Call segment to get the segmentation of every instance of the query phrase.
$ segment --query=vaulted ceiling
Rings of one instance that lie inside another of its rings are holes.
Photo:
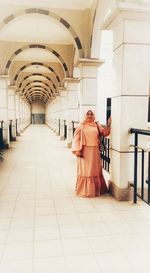
[[[52,101],[54,97],[59,94],[59,87],[63,86],[65,78],[72,77],[73,71],[73,67],[75,58],[84,57],[84,44],[85,40],[84,33],[85,29],[81,23],[86,23],[88,12],[96,0],[20,0],[0,0],[0,50],[1,54],[0,61],[3,74],[8,75],[10,79],[11,85],[16,86],[16,91],[19,93],[31,103],[34,101],[41,101],[45,103]]]

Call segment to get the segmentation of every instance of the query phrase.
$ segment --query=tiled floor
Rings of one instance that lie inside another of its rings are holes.
[[[89,199],[76,197],[74,192],[76,169],[76,160],[69,149],[65,148],[65,142],[61,141],[52,133],[48,127],[40,125],[33,125],[28,128],[20,138],[15,143],[11,144],[11,148],[5,153],[5,160],[0,166],[0,273],[150,273],[150,207],[140,201],[136,206],[129,202],[118,202],[109,196],[105,196]]]

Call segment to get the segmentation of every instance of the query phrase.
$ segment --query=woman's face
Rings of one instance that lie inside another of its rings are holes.
[[[86,114],[86,119],[89,123],[90,122],[94,120],[94,114],[90,109]]]

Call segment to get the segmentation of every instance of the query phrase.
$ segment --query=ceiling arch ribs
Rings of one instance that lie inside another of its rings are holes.
[[[29,74],[27,77],[26,75],[23,79],[22,78],[20,82],[18,82],[18,88],[22,88],[21,87],[25,82],[26,81],[31,79],[29,78],[38,77],[40,79],[41,77],[44,81],[48,81],[50,83],[48,84],[53,84],[53,88],[56,89],[56,87],[54,83],[53,83],[49,77],[41,73],[31,73],[33,74]]]
[[[7,62],[4,70],[4,74],[7,75],[9,74],[9,70],[12,63],[16,56],[18,55],[25,50],[31,48],[39,48],[44,49],[50,52],[55,55],[56,59],[57,58],[61,65],[63,69],[65,76],[66,77],[70,76],[69,75],[69,72],[68,67],[61,55],[50,47],[48,46],[43,45],[39,44],[28,44],[30,45],[23,46],[23,47],[16,50],[11,56]],[[32,62],[33,65],[38,65],[38,62]],[[49,67],[49,70],[51,70],[51,67]],[[39,64],[40,66],[40,61]],[[53,72],[52,70],[51,72]]]
[[[28,96],[28,100],[31,104],[32,102],[32,98],[35,97],[33,98],[39,97],[39,101],[41,101],[41,98],[43,98],[43,102],[46,103],[48,100],[47,96],[46,98],[45,95],[41,93],[41,95],[38,91],[37,94],[35,90],[32,94],[30,94],[29,98]]]
[[[19,92],[23,94],[24,90],[26,90],[26,88],[28,88],[29,86],[29,88],[36,85],[36,84],[46,87],[51,90],[52,93],[54,93],[54,92],[49,85],[49,84],[46,83],[41,81],[30,81],[32,82],[28,82],[25,86],[22,87],[24,88],[19,89]]]
[[[49,99],[50,97],[47,93],[38,89],[34,90],[31,90],[28,94],[27,98],[30,98],[30,95],[34,94],[32,95],[36,94],[39,94],[44,97],[46,98],[44,99]]]
[[[23,85],[22,86],[22,87],[18,89],[21,94],[23,90],[28,86],[29,86],[29,84],[33,85],[35,83],[40,83],[40,82],[44,84],[46,84],[46,86],[49,86],[47,87],[51,89],[53,93],[57,93],[55,89],[54,90],[53,86],[51,82],[48,83],[44,81],[35,80],[37,81],[32,81],[28,82]]]
[[[39,62],[30,62],[32,63],[28,63],[20,67],[16,74],[14,75],[13,84],[13,85],[17,85],[17,81],[19,76],[20,78],[20,74],[27,68],[31,66],[37,65],[40,66],[47,68],[54,77],[55,79],[55,84],[51,78],[47,76],[47,79],[51,80],[54,85],[57,84],[57,87],[61,85],[62,84],[60,78],[56,72],[54,74],[54,70],[53,72],[52,69],[49,65]],[[32,73],[32,77],[33,76],[38,73]],[[56,89],[56,85],[54,88]]]
[[[5,18],[0,24],[0,30],[5,26],[9,24],[15,19],[21,16],[23,16],[31,14],[37,14],[42,16],[46,16],[53,19],[59,23],[63,28],[69,32],[73,40],[75,47],[77,50],[79,58],[83,58],[84,57],[84,53],[82,44],[80,38],[77,34],[73,27],[62,17],[55,13],[51,11],[46,9],[34,8],[26,8],[28,9],[20,10],[16,11]]]
[[[49,91],[52,91],[49,89],[46,88],[48,87],[44,87],[40,85],[36,85],[31,87],[30,87],[25,90],[23,90],[25,91],[21,94],[26,97],[29,91],[33,90],[34,88],[34,90],[37,89],[46,91],[47,93],[51,95],[52,98],[53,93]]]

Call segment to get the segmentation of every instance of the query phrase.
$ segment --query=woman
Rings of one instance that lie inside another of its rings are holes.
[[[104,128],[95,122],[95,118],[94,113],[89,109],[86,114],[85,119],[81,124],[76,130],[74,136],[72,147],[72,152],[76,155],[78,160],[77,163],[77,174],[76,193],[78,196],[87,197],[93,197],[98,196],[102,194],[107,193],[108,190],[102,173],[102,168],[99,149],[100,140],[99,139],[99,132],[104,136],[108,136],[110,133],[111,117],[108,121],[108,125]],[[99,127],[99,131],[98,130],[97,126]]]

